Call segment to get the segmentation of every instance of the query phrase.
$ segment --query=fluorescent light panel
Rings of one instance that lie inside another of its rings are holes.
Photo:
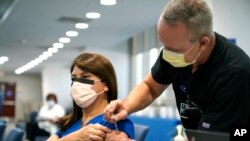
[[[75,26],[75,28],[80,29],[84,29],[88,28],[89,25],[85,23],[76,23]]]
[[[103,5],[115,5],[116,4],[116,0],[100,0],[100,3]]]
[[[76,31],[67,31],[66,34],[66,36],[70,37],[74,37],[78,36],[78,32]]]
[[[88,12],[87,14],[86,12],[86,17],[92,19],[96,19],[100,18],[101,14],[100,16],[100,13],[94,12]]]

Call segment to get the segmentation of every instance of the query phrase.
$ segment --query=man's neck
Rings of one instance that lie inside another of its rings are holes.
[[[199,65],[204,64],[209,58],[210,57],[215,45],[215,40],[216,36],[215,38],[215,33],[212,33],[211,38],[210,36],[210,41],[208,47],[202,52],[200,56],[202,57],[196,62],[196,63],[192,65],[192,73],[193,73],[198,69]]]

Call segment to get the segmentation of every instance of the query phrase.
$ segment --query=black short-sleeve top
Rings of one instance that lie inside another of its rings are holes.
[[[199,107],[201,114],[190,114],[186,115],[181,118],[184,127],[205,130],[223,131],[228,132],[230,125],[238,123],[249,123],[250,115],[250,60],[248,55],[241,49],[233,43],[232,43],[222,36],[215,32],[216,40],[215,46],[208,60],[204,64],[200,65],[196,71],[192,74],[191,65],[183,68],[176,68],[172,66],[162,58],[162,50],[154,65],[151,69],[151,73],[155,81],[161,84],[172,84],[175,94],[177,107],[182,116],[182,111],[183,105],[188,104],[192,107]]]

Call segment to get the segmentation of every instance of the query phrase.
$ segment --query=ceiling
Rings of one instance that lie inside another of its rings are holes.
[[[79,37],[71,38],[71,42],[65,45],[65,47],[56,54],[34,68],[24,73],[39,73],[42,68],[46,65],[67,62],[73,59],[77,53],[85,48],[109,48],[126,40],[132,36],[143,31],[153,26],[157,23],[158,18],[161,11],[168,0],[117,0],[117,4],[113,6],[105,6],[100,4],[99,0],[2,0],[5,1],[13,1],[12,5],[4,10],[4,15],[0,22],[0,56],[9,56],[9,61],[0,66],[0,72],[13,72],[18,68],[24,65],[41,54],[51,46],[54,42],[58,42],[58,38],[65,36],[65,32],[69,30],[77,30],[79,33]],[[80,30],[74,28],[75,20],[82,20],[88,22],[90,28]],[[100,19],[90,20],[85,18],[85,14],[91,11],[98,11],[101,15]],[[72,20],[61,20],[66,18]],[[5,6],[1,4],[3,8]]]

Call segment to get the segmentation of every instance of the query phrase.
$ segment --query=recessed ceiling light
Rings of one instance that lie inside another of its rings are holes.
[[[40,54],[38,58],[42,60],[47,60],[48,58],[48,56],[46,56],[43,54],[41,54],[41,56]]]
[[[63,48],[65,46],[61,43],[55,43],[54,42],[53,47],[58,48]]]
[[[70,38],[65,37],[61,37],[60,39],[59,37],[59,42],[62,43],[69,43],[70,42]]]
[[[100,13],[94,12],[88,12],[86,15],[87,18],[94,19],[100,18],[101,14],[100,16]]]
[[[103,5],[115,5],[116,4],[116,0],[100,0],[100,3]]]
[[[49,57],[51,57],[52,56],[52,52],[44,51],[42,55]]]
[[[9,60],[10,59],[6,56],[2,56],[1,58],[0,56],[0,60],[4,61],[5,62]]]
[[[51,48],[48,48],[48,52],[54,53],[58,52],[58,48],[53,47],[49,47]]]
[[[19,68],[15,70],[15,74],[21,74],[23,71],[23,69]]]
[[[66,34],[66,36],[70,37],[74,37],[78,36],[78,32],[76,31],[67,31]]]
[[[3,64],[9,60],[10,59],[6,56],[2,56],[1,58],[0,56],[0,65]]]
[[[88,28],[88,24],[84,23],[76,23],[75,26],[75,28],[81,29],[85,29]]]

